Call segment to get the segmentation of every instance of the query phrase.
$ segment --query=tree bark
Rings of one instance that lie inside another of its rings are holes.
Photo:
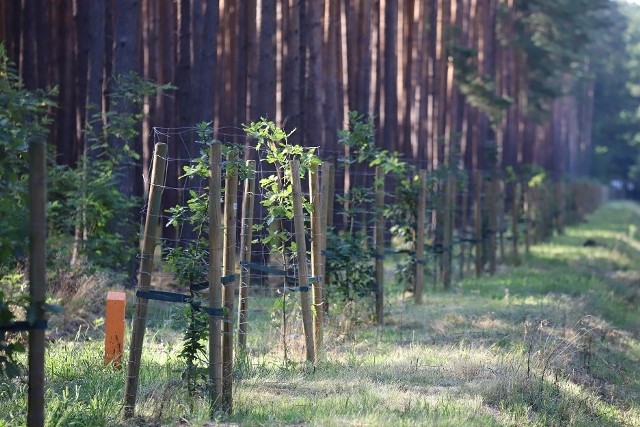
[[[398,73],[396,48],[397,42],[398,14],[398,0],[386,0],[385,7],[385,38],[384,55],[385,59],[384,66],[384,121],[382,146],[389,149],[396,149],[398,121],[398,102],[397,77]]]

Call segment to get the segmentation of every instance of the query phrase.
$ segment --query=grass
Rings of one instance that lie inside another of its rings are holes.
[[[293,315],[287,338],[290,361],[283,363],[279,332],[271,320],[272,299],[254,298],[247,358],[236,366],[233,415],[216,419],[217,423],[248,425],[427,425],[450,426],[470,425],[493,426],[640,426],[640,238],[636,231],[640,225],[640,207],[630,203],[610,203],[596,212],[586,223],[566,229],[566,234],[534,247],[519,267],[506,267],[495,277],[469,278],[457,283],[450,292],[427,290],[424,306],[417,306],[398,290],[389,293],[387,324],[382,328],[354,320],[347,309],[334,312],[325,336],[326,350],[316,368],[305,363],[299,320]],[[100,335],[80,333],[75,338],[50,343],[47,355],[47,426],[216,425],[208,420],[205,400],[188,400],[181,377],[183,367],[178,357],[181,335],[167,312],[154,318],[146,340],[136,420],[122,421],[123,372],[102,365],[102,344]],[[26,387],[23,378],[0,386],[0,426],[25,423]],[[588,238],[598,243],[593,247],[582,246]]]

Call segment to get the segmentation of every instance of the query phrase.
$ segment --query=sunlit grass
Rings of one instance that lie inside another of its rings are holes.
[[[640,224],[640,207],[632,203],[609,204],[591,216],[588,222],[566,230],[566,234],[534,247],[519,267],[510,266],[494,277],[469,277],[447,292],[427,286],[424,306],[415,306],[409,295],[396,288],[388,294],[386,326],[382,327],[349,319],[345,312],[334,307],[325,338],[326,349],[315,368],[305,362],[299,315],[291,316],[286,338],[290,362],[284,363],[277,313],[272,313],[273,298],[257,296],[253,298],[247,359],[236,365],[233,414],[216,421],[244,425],[341,425],[540,426],[640,426],[640,275],[640,242],[636,231]],[[117,426],[148,425],[202,425],[208,422],[208,404],[203,398],[188,399],[181,376],[183,366],[178,357],[181,335],[171,312],[151,311],[150,326],[145,342],[136,420],[122,422],[124,372],[103,366],[101,337],[78,336],[73,340],[50,343],[47,355],[47,425]],[[0,425],[23,425],[26,408],[26,384],[22,380],[0,386]],[[582,246],[587,239],[595,240],[597,246]]]

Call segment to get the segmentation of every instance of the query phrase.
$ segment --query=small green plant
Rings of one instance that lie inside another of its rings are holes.
[[[352,110],[349,114],[349,128],[339,132],[339,142],[349,148],[349,155],[340,158],[340,165],[345,168],[360,164],[381,167],[386,175],[391,176],[395,183],[395,192],[394,203],[386,204],[383,213],[384,217],[393,224],[390,229],[392,236],[398,240],[401,249],[412,249],[415,244],[415,233],[417,222],[416,214],[419,183],[414,167],[400,159],[398,153],[378,148],[375,142],[375,133],[372,118],[367,118]],[[339,252],[338,248],[343,248],[356,243],[367,244],[367,239],[355,235],[354,222],[355,215],[361,211],[368,211],[374,194],[373,188],[369,187],[353,188],[339,200],[343,207],[343,213],[349,220],[349,229],[345,231],[340,240],[335,238],[328,243],[337,245],[337,247],[327,245],[329,251]],[[416,256],[411,255],[398,262],[396,279],[401,286],[409,287],[412,282]],[[351,260],[343,262],[344,265],[362,264],[361,254],[366,249],[363,247],[359,250],[350,251]],[[345,251],[343,255],[348,255]]]
[[[133,148],[133,141],[139,134],[138,126],[143,117],[142,103],[145,97],[176,89],[170,85],[158,85],[151,80],[145,79],[133,73],[113,77],[115,82],[110,98],[112,108],[105,114],[97,107],[92,105],[87,112],[88,119],[85,128],[85,150],[76,167],[52,164],[49,175],[49,192],[51,201],[48,212],[51,240],[69,240],[69,236],[74,236],[71,254],[71,264],[75,264],[80,257],[84,257],[93,265],[104,268],[121,269],[130,267],[137,250],[136,238],[138,224],[130,213],[140,205],[140,199],[124,192],[118,184],[128,179],[129,168],[140,158]],[[132,107],[129,112],[122,112],[117,106],[125,102]]]
[[[326,275],[330,301],[337,303],[345,303],[350,301],[359,300],[375,291],[376,285],[374,278],[375,274],[372,262],[372,253],[367,248],[371,247],[372,239],[361,229],[356,230],[356,221],[359,216],[367,212],[368,208],[373,201],[373,190],[365,187],[354,187],[344,195],[337,197],[337,201],[343,208],[341,213],[346,219],[347,229],[342,232],[327,232]]]
[[[185,205],[178,205],[165,210],[170,215],[166,226],[181,229],[186,225],[192,230],[194,237],[186,243],[164,248],[164,258],[169,268],[182,288],[189,289],[191,302],[181,314],[186,321],[182,347],[179,355],[186,365],[183,375],[189,396],[193,397],[205,391],[207,378],[205,341],[208,335],[208,316],[199,309],[203,302],[191,285],[206,281],[208,270],[209,197],[208,186],[200,189],[190,189],[188,198]],[[203,122],[196,125],[197,141],[201,148],[200,155],[182,168],[184,172],[180,179],[194,184],[209,177],[209,149],[211,144],[220,142],[214,140],[210,123]],[[238,168],[240,177],[247,176],[254,171],[248,171],[241,160],[223,162],[226,172],[231,168]],[[236,158],[241,146],[232,144],[222,144],[222,154]]]
[[[18,271],[5,268],[0,268],[0,284],[2,288],[0,291],[0,325],[8,325],[17,320],[16,312],[22,310],[28,306],[29,299],[25,292],[26,282],[22,273]],[[22,368],[17,356],[25,351],[25,347],[26,339],[21,333],[11,333],[4,330],[0,329],[0,378],[4,376],[10,379],[19,375]]]
[[[18,286],[23,283],[22,268],[16,265],[24,263],[28,247],[28,150],[29,140],[34,137],[45,138],[48,132],[47,127],[51,121],[49,110],[55,108],[55,104],[52,100],[57,93],[57,88],[33,91],[25,89],[15,66],[7,56],[4,45],[0,42],[0,231],[0,304],[0,325],[7,325],[17,320],[19,312],[26,312],[29,301],[26,292],[26,286]],[[25,350],[24,341],[22,335],[0,330],[0,377],[5,376],[14,377],[22,371],[16,357]]]
[[[362,249],[366,246],[365,242],[368,238],[364,233],[359,232],[341,234],[329,233],[327,246],[331,249],[327,252],[326,261],[326,272],[327,282],[332,285],[327,289],[330,293],[329,297],[330,301],[352,301],[369,295],[376,288],[374,267],[371,261],[371,253]]]
[[[305,176],[310,168],[319,166],[321,161],[316,154],[316,148],[308,148],[289,143],[288,138],[291,134],[286,132],[274,123],[263,118],[259,121],[243,126],[247,136],[257,140],[256,148],[264,157],[260,160],[274,167],[274,173],[260,180],[263,193],[261,204],[266,209],[266,215],[262,223],[253,225],[254,231],[263,233],[255,241],[263,244],[271,251],[272,257],[283,263],[282,268],[288,271],[293,264],[296,256],[297,245],[291,227],[287,227],[285,222],[292,220],[294,216],[293,203],[293,188],[290,165],[292,160],[297,159],[300,163],[300,177]],[[275,301],[272,312],[280,314],[281,324],[281,332],[285,363],[288,363],[287,345],[286,338],[289,315],[289,308],[291,299],[287,299],[287,290],[283,289],[280,293],[281,297]],[[302,202],[304,211],[307,215],[311,213],[312,206],[309,200],[303,196]]]
[[[191,285],[204,281],[208,271],[208,239],[209,223],[208,208],[209,198],[206,189],[199,191],[190,189],[186,206],[180,205],[167,209],[169,216],[167,227],[173,226],[179,229],[185,224],[189,224],[196,237],[185,245],[164,248],[164,259],[181,287],[189,290],[192,301],[181,314],[186,321],[182,347],[179,355],[186,365],[183,375],[190,398],[205,390],[207,374],[205,359],[206,351],[204,342],[207,337],[208,316],[197,308],[201,303],[199,296],[192,290]],[[196,129],[202,149],[199,157],[184,167],[184,173],[179,179],[190,181],[207,177],[209,172],[209,155],[207,149],[213,141],[209,123],[199,123]]]
[[[284,367],[288,365],[290,361],[288,353],[288,345],[287,340],[288,328],[288,324],[291,323],[290,316],[294,314],[295,302],[286,289],[278,290],[279,297],[275,299],[270,314],[270,322],[273,328],[280,328],[280,335],[283,354],[283,359]]]
[[[283,226],[283,221],[293,220],[293,189],[290,172],[290,161],[297,158],[300,162],[300,175],[304,177],[310,168],[321,164],[321,160],[317,157],[315,148],[308,148],[288,143],[288,134],[272,122],[263,119],[243,127],[248,136],[257,140],[256,149],[263,152],[265,157],[260,160],[272,165],[276,172],[260,180],[260,184],[264,192],[261,203],[266,209],[266,216],[262,224],[253,225],[255,231],[265,231],[265,235],[260,239],[261,243],[283,256],[285,260],[291,260],[295,253],[296,249],[293,233]],[[310,213],[312,209],[310,202],[303,197],[303,204],[305,212]]]

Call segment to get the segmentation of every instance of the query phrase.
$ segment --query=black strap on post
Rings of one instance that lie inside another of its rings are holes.
[[[183,303],[190,304],[194,309],[208,314],[215,317],[223,317],[223,309],[219,308],[207,307],[195,302],[193,296],[176,293],[157,290],[146,290],[148,291],[136,290],[136,297],[152,300],[175,303]]]
[[[240,264],[241,266],[251,270],[255,270],[274,275],[279,276],[289,276],[289,273],[287,271],[274,268],[266,265],[249,262],[242,261]]]
[[[291,275],[286,271],[273,268],[265,265],[248,262],[243,262],[239,263],[244,267],[248,269],[255,270],[279,276],[283,276],[286,282],[291,284],[300,282],[298,276]],[[310,286],[288,286],[287,289],[291,291],[295,291],[306,292],[309,290]],[[308,279],[308,283],[310,284],[319,282],[320,278],[319,277],[310,276]]]
[[[204,281],[199,283],[191,284],[190,287],[190,291],[193,292],[200,292],[208,289],[209,287],[209,281]],[[221,283],[224,285],[235,282],[236,281],[236,277],[235,273],[230,275],[221,277]]]
[[[0,325],[0,331],[9,332],[19,332],[33,330],[43,330],[47,329],[48,325],[47,320],[41,320],[43,319],[33,322],[23,321],[11,322],[5,325]]]

